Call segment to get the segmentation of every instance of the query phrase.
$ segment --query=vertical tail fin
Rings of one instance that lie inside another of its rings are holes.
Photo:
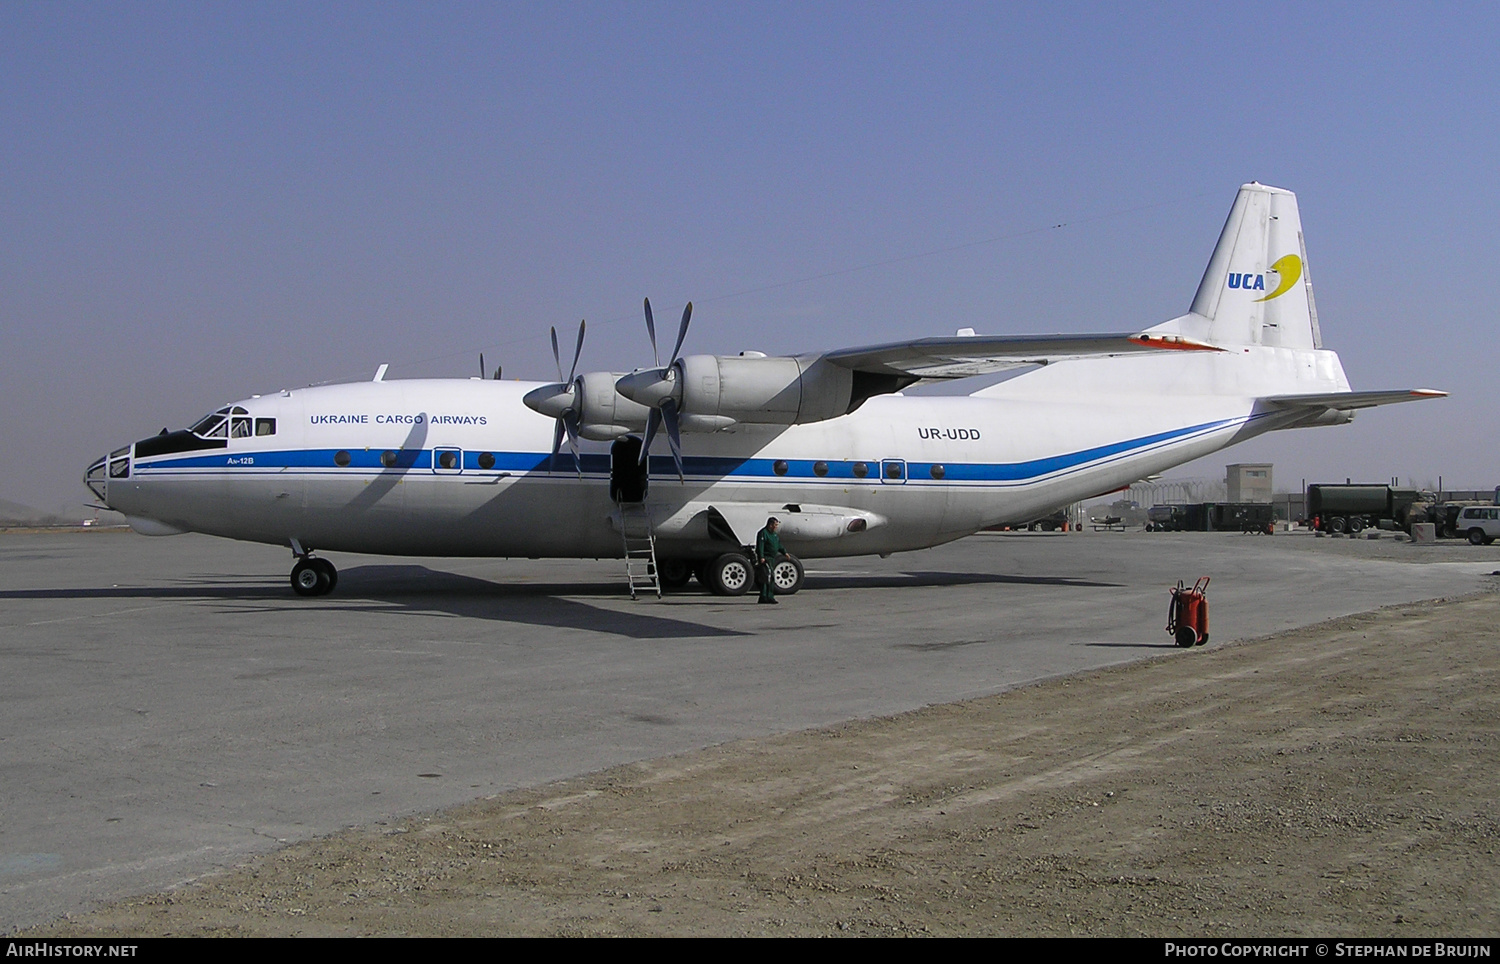
[[[1155,329],[1187,335],[1217,345],[1260,345],[1307,349],[1322,347],[1296,196],[1292,192],[1252,182],[1240,189],[1191,306],[1190,313]]]

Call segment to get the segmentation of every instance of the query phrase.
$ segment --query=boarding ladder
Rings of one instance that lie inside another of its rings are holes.
[[[628,587],[632,600],[636,599],[639,591],[654,592],[659,599],[662,594],[656,564],[653,526],[650,515],[643,502],[622,502],[617,503],[619,514]]]

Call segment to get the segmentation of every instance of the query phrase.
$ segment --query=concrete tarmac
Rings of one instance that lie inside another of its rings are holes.
[[[160,889],[288,842],[456,804],[476,797],[743,737],[788,731],[983,695],[1057,674],[1178,652],[1164,632],[1169,584],[1209,574],[1213,643],[1262,635],[1384,605],[1484,589],[1500,564],[1500,547],[1315,538],[1307,534],[985,534],[917,554],[809,562],[809,589],[773,608],[698,592],[630,602],[619,561],[421,560],[329,555],[342,572],[336,595],[310,600],[291,595],[287,551],[191,536],[155,540],[118,532],[0,536],[0,931],[40,923],[105,900]]]

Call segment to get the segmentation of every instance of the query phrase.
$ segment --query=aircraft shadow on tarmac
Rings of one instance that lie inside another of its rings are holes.
[[[819,574],[810,576],[808,584],[811,590],[829,589],[911,588],[986,584],[1048,586],[1072,588],[1122,588],[1122,584],[1094,581],[1067,576],[1024,576],[1008,574],[935,571],[910,571],[893,573],[859,573]]]
[[[482,619],[598,632],[640,639],[723,637],[752,634],[670,616],[662,610],[623,611],[576,601],[578,597],[618,600],[624,595],[617,581],[503,583],[411,565],[371,565],[341,569],[336,594],[325,599],[298,599],[282,581],[268,582],[262,577],[237,574],[202,574],[186,585],[0,591],[0,599],[174,599],[235,604],[234,611],[284,611],[290,607],[325,612],[373,612],[416,615],[439,613],[458,618]],[[819,575],[810,580],[810,590],[910,588],[984,584],[1114,588],[1116,584],[1064,577],[928,571],[917,572]],[[722,604],[736,602],[702,594],[702,599]]]
[[[434,614],[600,632],[629,638],[650,639],[743,636],[751,634],[644,611],[632,612],[601,608],[564,597],[620,598],[623,594],[617,582],[543,583],[505,584],[463,575],[432,570],[420,565],[350,567],[340,571],[338,588],[333,596],[314,599],[295,598],[284,581],[267,582],[261,577],[209,573],[193,578],[188,585],[20,590],[0,591],[0,600],[139,599],[196,601],[230,604],[235,613],[282,612],[293,609],[332,613],[369,612],[414,615]]]

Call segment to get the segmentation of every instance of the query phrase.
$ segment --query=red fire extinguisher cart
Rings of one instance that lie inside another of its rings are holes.
[[[1186,588],[1181,580],[1172,590],[1166,632],[1173,635],[1178,646],[1184,648],[1205,644],[1208,639],[1208,604],[1205,592],[1211,578],[1205,576],[1198,579],[1191,588]]]

